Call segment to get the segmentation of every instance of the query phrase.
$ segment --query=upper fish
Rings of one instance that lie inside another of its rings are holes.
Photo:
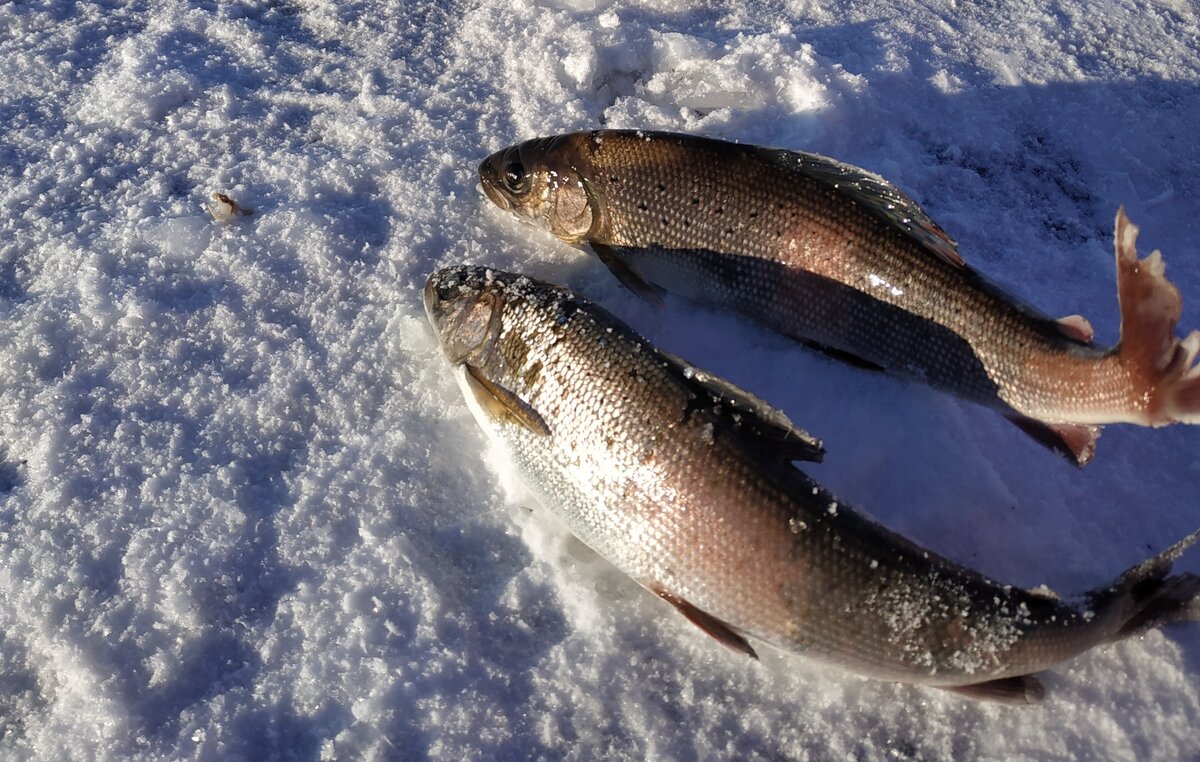
[[[682,134],[604,130],[534,139],[494,153],[479,165],[481,188],[496,205],[545,228],[569,244],[588,244],[622,282],[643,297],[659,303],[664,289],[713,305],[733,309],[783,334],[1005,412],[1033,435],[1084,465],[1093,453],[1099,424],[1123,422],[1152,426],[1200,422],[1200,330],[1178,340],[1174,332],[1182,307],[1178,291],[1166,278],[1159,252],[1139,261],[1135,248],[1137,230],[1120,210],[1116,223],[1117,276],[1121,310],[1121,342],[1110,350],[1093,346],[1091,325],[1081,315],[1050,319],[1001,291],[965,264],[954,241],[911,199],[879,175],[819,155],[753,146]]]
[[[475,267],[451,267],[432,274],[424,290],[426,311],[473,414],[511,460],[522,480],[579,539],[727,646],[754,656],[756,641],[816,658],[873,678],[933,685],[981,697],[1019,703],[1036,702],[1044,691],[1033,674],[1086,650],[1165,623],[1200,618],[1200,577],[1169,573],[1172,562],[1200,536],[1199,532],[1071,603],[1044,589],[1030,591],[999,583],[920,547],[863,516],[806,476],[793,462],[821,460],[821,443],[753,395],[659,350],[607,312],[569,291],[522,276]]]

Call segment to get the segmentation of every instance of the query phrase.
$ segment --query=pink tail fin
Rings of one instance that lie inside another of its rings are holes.
[[[1122,207],[1117,213],[1115,229],[1118,291],[1121,314],[1120,362],[1143,388],[1137,391],[1146,401],[1145,413],[1148,425],[1158,426],[1176,422],[1200,423],[1200,368],[1194,365],[1200,351],[1200,331],[1193,331],[1182,341],[1175,336],[1175,328],[1181,314],[1182,303],[1178,290],[1164,275],[1165,268],[1160,252],[1156,250],[1143,260],[1138,259],[1135,245],[1139,229],[1128,220]]]

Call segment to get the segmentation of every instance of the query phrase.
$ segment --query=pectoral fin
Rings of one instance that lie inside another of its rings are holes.
[[[1018,705],[1028,705],[1041,703],[1046,692],[1040,681],[1032,675],[1022,675],[983,682],[971,685],[942,687],[946,690],[975,699]]]
[[[538,435],[545,436],[550,435],[550,429],[540,414],[513,392],[491,381],[475,366],[465,364],[467,383],[480,407],[494,417],[513,420]]]
[[[651,585],[650,589],[662,598],[673,605],[681,614],[705,632],[716,639],[723,645],[735,651],[745,654],[757,660],[757,653],[747,640],[735,631],[732,627],[721,620],[694,606],[685,600],[659,587]]]
[[[645,280],[633,268],[617,249],[604,244],[590,243],[591,247],[601,261],[623,285],[636,295],[656,307],[660,308],[664,307],[666,290]]]

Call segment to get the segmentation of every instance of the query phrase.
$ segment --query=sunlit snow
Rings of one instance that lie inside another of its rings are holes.
[[[37,0],[0,6],[0,758],[397,759],[1192,759],[1200,757],[1200,624],[1182,625],[1086,654],[1046,674],[1046,703],[1016,710],[919,687],[879,683],[777,653],[755,663],[720,646],[570,537],[503,472],[444,363],[422,310],[420,287],[437,266],[468,261],[577,287],[667,349],[766,398],[826,444],[826,462],[804,468],[840,498],[925,546],[1003,581],[1071,594],[1098,586],[1200,526],[1200,428],[1108,427],[1085,471],[1050,455],[997,415],[916,385],[841,365],[739,320],[671,297],[660,312],[623,290],[599,262],[498,211],[477,191],[476,164],[492,150],[537,135],[602,126],[677,130],[825,154],[879,172],[922,203],[977,270],[1050,315],[1085,314],[1106,344],[1118,337],[1111,226],[1119,204],[1142,229],[1141,252],[1159,248],[1185,301],[1181,330],[1200,326],[1200,16],[1189,1],[927,3],[914,0],[476,0],[93,3]],[[1179,565],[1200,572],[1200,550]],[[215,192],[253,213],[233,214]]]

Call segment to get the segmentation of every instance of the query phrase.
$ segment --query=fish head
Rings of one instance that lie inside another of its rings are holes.
[[[428,278],[423,294],[426,313],[437,334],[444,353],[452,365],[468,364],[484,366],[495,349],[501,331],[504,305],[503,284],[493,277],[492,271],[481,267],[457,266],[439,269]]]
[[[479,166],[480,184],[486,196],[500,208],[549,231],[564,241],[574,244],[586,240],[599,216],[582,164],[576,135],[561,135],[530,140],[504,149],[486,158]]]
[[[554,289],[538,298],[534,281],[517,274],[495,272],[487,268],[459,266],[439,270],[430,276],[424,290],[424,301],[427,314],[436,331],[444,353],[454,369],[469,402],[474,401],[472,411],[485,429],[513,424],[539,437],[549,436],[551,430],[545,419],[529,402],[530,389],[542,369],[535,356],[531,367],[526,365],[531,353],[526,334],[513,325],[516,312],[532,308],[535,312],[545,308],[556,293]]]

